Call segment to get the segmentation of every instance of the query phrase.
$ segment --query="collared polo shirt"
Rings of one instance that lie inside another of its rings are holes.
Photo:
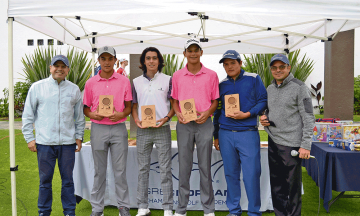
[[[202,66],[199,72],[198,71],[195,75],[188,71],[187,65],[182,69],[179,70],[174,73],[172,81],[172,92],[171,97],[179,101],[194,98],[195,102],[196,110],[200,112],[205,111],[209,109],[211,105],[211,101],[219,98],[219,82],[218,78],[217,73],[205,67],[201,64]]]
[[[113,75],[108,79],[100,77],[101,69],[98,75],[91,78],[87,81],[85,86],[83,102],[86,106],[90,107],[92,113],[96,110],[99,104],[99,95],[114,95],[114,106],[115,110],[122,113],[125,107],[124,101],[131,101],[132,99],[131,87],[129,79],[119,74],[114,71]],[[92,122],[99,124],[111,125],[120,123],[126,121],[126,117],[116,122],[111,121],[110,119],[105,117],[100,121],[91,119]]]
[[[138,103],[138,111],[139,119],[142,119],[141,106],[148,105],[155,105],[156,116],[156,120],[163,118],[169,113],[170,109],[170,104],[171,80],[171,76],[161,73],[157,72],[151,80],[145,73],[141,76],[138,77],[133,80],[133,103]],[[168,123],[163,124],[167,125]]]

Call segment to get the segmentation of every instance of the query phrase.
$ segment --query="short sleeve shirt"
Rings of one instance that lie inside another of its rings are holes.
[[[86,106],[90,107],[92,113],[96,110],[99,104],[99,95],[114,95],[114,106],[115,110],[122,113],[125,107],[124,101],[131,101],[132,99],[131,85],[129,79],[119,74],[114,71],[113,75],[108,79],[100,78],[101,70],[100,70],[98,75],[91,78],[87,81],[85,86],[83,102]],[[120,123],[126,121],[126,117],[116,122],[111,121],[110,119],[105,117],[100,121],[91,119],[92,122],[99,124],[111,125]]]
[[[127,77],[127,75],[126,71],[122,68],[120,67],[116,72],[119,74],[124,76]]]
[[[205,111],[209,109],[211,105],[211,101],[219,98],[219,82],[218,78],[217,73],[205,67],[201,64],[202,66],[199,72],[198,71],[195,75],[188,71],[187,66],[182,69],[175,72],[173,76],[172,83],[172,91],[171,95],[173,99],[180,101],[188,99],[194,98],[197,111],[201,112]]]

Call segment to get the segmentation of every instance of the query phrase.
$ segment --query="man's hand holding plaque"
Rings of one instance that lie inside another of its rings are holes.
[[[124,112],[120,112],[116,111],[115,107],[113,113],[109,116],[108,117],[111,121],[116,122],[126,117],[124,114]]]

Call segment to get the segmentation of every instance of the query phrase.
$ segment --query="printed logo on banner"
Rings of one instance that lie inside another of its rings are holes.
[[[211,164],[212,181],[214,182],[214,180],[218,172],[222,169],[223,169],[223,160],[219,160]],[[150,170],[156,172],[156,173],[160,173],[160,171],[159,162],[157,161],[150,164]],[[198,166],[198,163],[194,162],[193,161],[193,166],[191,172],[200,170],[199,169]],[[174,179],[179,180],[178,173],[171,172]],[[178,160],[178,153],[175,153],[172,157],[172,161],[177,160]],[[173,168],[172,169],[173,171]]]

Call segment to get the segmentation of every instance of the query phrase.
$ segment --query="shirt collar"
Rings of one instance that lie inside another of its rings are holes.
[[[48,81],[54,83],[54,84],[59,85],[60,83],[60,85],[66,82],[66,78],[59,83],[58,82],[57,80],[53,79],[52,75],[51,73],[48,79]]]
[[[195,75],[206,74],[207,72],[205,68],[201,62],[200,65],[201,63],[201,68]],[[185,72],[184,76],[186,75],[190,75],[194,76],[194,75],[193,73],[189,72],[187,68],[188,64],[186,64],[185,68]]]
[[[280,85],[277,84],[275,79],[272,80],[272,82],[275,86],[279,88],[282,87],[291,81],[294,77],[292,73],[290,71],[289,74],[283,81]]]
[[[236,81],[242,78],[244,74],[245,71],[242,69],[241,69],[240,73],[235,80]],[[233,78],[227,75],[228,80],[229,79],[231,79]]]
[[[106,79],[101,77],[100,74],[102,71],[103,70],[99,70],[98,74],[95,76],[97,80],[98,81],[102,80],[106,80]],[[114,72],[110,78],[109,79],[109,80],[114,78],[117,79],[118,77],[117,78],[115,74],[117,74],[114,69]]]
[[[144,70],[143,75],[146,79],[150,81],[152,79],[148,77],[146,73],[146,70],[145,72]],[[154,76],[153,79],[154,79],[158,76],[159,72],[160,71],[157,71]]]

